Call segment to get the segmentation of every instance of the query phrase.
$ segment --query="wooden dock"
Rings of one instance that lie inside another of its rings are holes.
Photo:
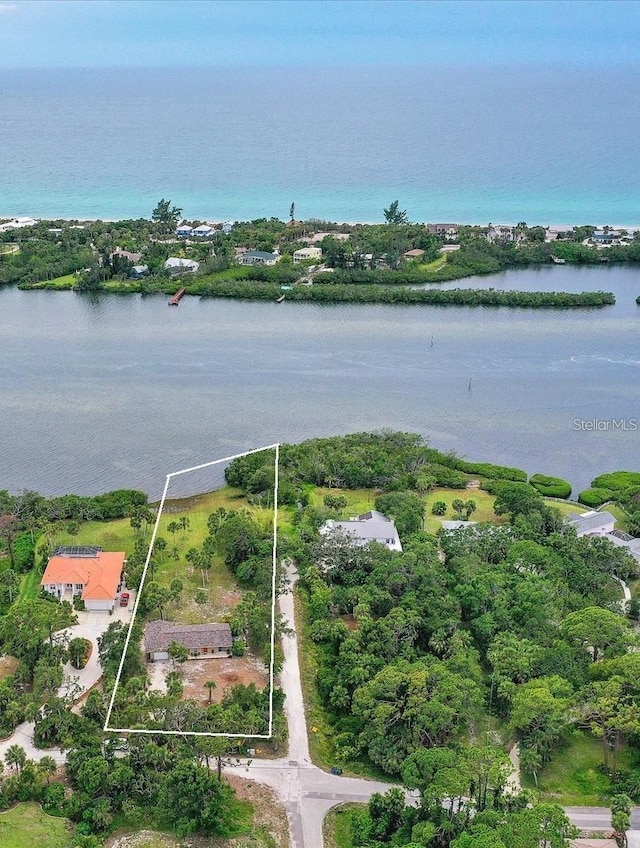
[[[173,306],[178,306],[180,301],[185,293],[185,288],[180,288],[176,294],[168,301],[168,305]]]

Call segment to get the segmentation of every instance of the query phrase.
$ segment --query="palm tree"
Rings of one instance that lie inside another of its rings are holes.
[[[536,787],[538,786],[538,772],[542,766],[542,759],[540,754],[536,748],[530,747],[525,748],[521,748],[519,754],[521,767],[524,772],[533,776]]]
[[[208,703],[211,704],[212,700],[212,693],[217,687],[216,682],[211,680],[207,680],[204,685],[208,692]]]
[[[159,554],[160,560],[162,563],[164,558],[163,555],[167,548],[167,542],[165,538],[158,536],[155,541],[154,547],[155,551]]]
[[[4,758],[7,765],[14,768],[18,776],[19,775],[27,760],[27,756],[25,750],[21,746],[13,744],[8,748]]]
[[[54,759],[50,756],[44,756],[38,764],[37,769],[41,774],[45,775],[47,784],[49,784],[49,778],[55,774],[57,770],[57,765]]]

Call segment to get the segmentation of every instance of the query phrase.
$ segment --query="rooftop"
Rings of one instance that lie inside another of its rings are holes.
[[[154,620],[147,624],[145,630],[145,649],[147,653],[159,651],[166,651],[171,642],[175,641],[188,649],[192,649],[215,646],[225,648],[232,648],[233,640],[230,626],[226,623],[213,623],[197,625],[188,625],[159,620]]]
[[[611,523],[615,524],[616,519],[612,514],[607,511],[600,512],[594,510],[583,513],[569,513],[567,517],[567,522],[579,532],[585,533]]]
[[[66,553],[79,549],[69,548],[59,548],[49,560],[41,581],[41,586],[73,583],[85,585],[81,596],[83,600],[111,600],[115,599],[121,578],[125,557],[125,552],[105,552],[100,550],[92,555],[87,553]]]
[[[400,540],[394,522],[383,514],[375,510],[368,512],[348,520],[337,521],[330,519],[320,528],[320,532],[324,534],[336,530],[352,538],[353,542],[359,545],[364,545],[372,541],[376,541],[386,545],[392,549],[402,550]]]

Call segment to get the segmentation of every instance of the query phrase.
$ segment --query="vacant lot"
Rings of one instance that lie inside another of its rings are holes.
[[[31,803],[22,803],[7,813],[0,813],[0,848],[32,848],[36,846],[40,848],[71,848],[71,833],[68,820],[60,818],[51,817],[44,814],[38,805]]]
[[[263,688],[268,684],[268,670],[257,658],[249,656],[216,659],[194,660],[185,662],[182,668],[184,688],[184,697],[199,701],[204,704],[208,703],[209,694],[205,684],[208,680],[216,683],[216,687],[212,692],[212,701],[220,703],[226,689],[241,684],[247,685],[253,682],[259,690]]]

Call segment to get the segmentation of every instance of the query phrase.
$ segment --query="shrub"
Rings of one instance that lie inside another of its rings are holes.
[[[615,471],[617,472],[606,473],[598,476],[592,482],[593,489],[606,489],[621,492],[630,488],[640,486],[640,473],[627,471]]]
[[[431,464],[425,467],[425,473],[427,473],[436,480],[436,485],[449,488],[465,489],[468,481],[468,476],[459,471],[442,465]]]
[[[233,643],[232,650],[232,655],[236,657],[240,657],[244,656],[246,649],[246,645],[243,639],[235,639]]]
[[[436,501],[433,505],[431,510],[432,514],[438,516],[442,516],[446,514],[446,509],[447,509],[445,501]]]
[[[527,482],[527,473],[520,469],[487,463],[479,462],[469,462],[462,460],[456,460],[454,464],[454,468],[469,474],[477,474],[487,478],[521,482]]]
[[[546,497],[550,497],[566,499],[571,495],[571,485],[566,481],[561,478],[553,477],[540,474],[535,474],[530,478],[529,483],[541,494]]]
[[[53,783],[46,786],[43,791],[42,800],[42,809],[49,815],[60,816],[62,813],[62,807],[65,796],[64,786],[59,783]]]
[[[25,573],[31,570],[34,564],[35,558],[35,544],[29,533],[18,535],[13,544],[13,553],[15,565],[15,570],[19,573]]]
[[[610,500],[611,500],[614,494],[610,489],[600,488],[590,488],[581,492],[578,496],[578,501],[586,506],[597,507]]]

